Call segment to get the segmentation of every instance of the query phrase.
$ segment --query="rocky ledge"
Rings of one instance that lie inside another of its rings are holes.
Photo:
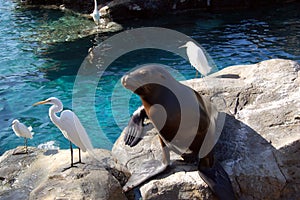
[[[102,8],[106,6],[110,11],[112,17],[116,20],[122,20],[131,18],[136,17],[144,17],[151,18],[167,14],[173,13],[184,12],[193,10],[204,11],[226,10],[249,9],[253,9],[261,7],[278,5],[282,5],[294,2],[297,0],[267,0],[263,1],[251,0],[237,0],[233,1],[227,0],[218,1],[208,0],[176,0],[172,1],[168,0],[104,0],[98,0],[98,8]],[[87,1],[79,0],[16,0],[23,5],[28,6],[49,6],[49,5],[58,7],[62,5],[69,10],[74,11],[77,13],[86,14],[92,13],[94,6],[94,0]]]
[[[184,82],[211,100],[215,99],[219,108],[226,115],[224,127],[219,141],[214,150],[217,157],[228,174],[232,182],[237,199],[300,199],[300,193],[300,98],[300,65],[294,61],[277,59],[273,59],[255,64],[229,67],[203,79],[195,79]],[[116,142],[112,151],[95,149],[96,159],[84,154],[83,158],[84,164],[77,164],[75,168],[64,170],[69,164],[69,152],[65,150],[42,150],[34,148],[30,148],[29,154],[16,154],[19,148],[8,151],[0,157],[0,199],[132,199],[140,196],[144,199],[215,199],[208,187],[199,177],[195,166],[182,162],[180,157],[171,154],[171,166],[159,175],[140,185],[132,192],[124,194],[121,189],[127,181],[130,174],[142,176],[150,171],[145,163],[149,161],[161,162],[161,148],[158,143],[157,132],[149,124],[145,129],[146,138],[132,149],[124,145],[122,135]]]

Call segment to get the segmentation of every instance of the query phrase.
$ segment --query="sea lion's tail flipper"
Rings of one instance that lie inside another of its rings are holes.
[[[218,198],[220,200],[233,200],[237,199],[235,198],[231,182],[226,172],[221,165],[216,159],[212,167],[199,167],[199,174],[204,181],[206,182],[213,192]]]
[[[147,116],[143,106],[140,106],[133,114],[133,115],[130,120],[126,129],[125,128],[125,133],[124,140],[125,144],[130,146],[131,147],[135,146],[140,140],[142,138],[143,126],[143,122],[146,117],[147,119]]]

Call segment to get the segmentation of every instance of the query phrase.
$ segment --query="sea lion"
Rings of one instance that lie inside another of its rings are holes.
[[[149,118],[153,125],[158,130],[162,145],[164,147],[165,162],[169,163],[169,149],[182,156],[185,161],[196,161],[198,165],[199,174],[212,190],[215,195],[220,199],[229,200],[235,198],[231,183],[226,172],[214,157],[212,149],[219,137],[216,131],[216,120],[219,113],[210,102],[206,101],[195,91],[191,88],[182,84],[174,79],[171,75],[162,65],[154,64],[150,64],[141,67],[123,76],[121,80],[123,86],[137,94],[141,99],[143,106],[138,109],[133,115],[128,124],[124,138],[125,144],[132,146],[136,145],[142,137],[141,135],[144,118]],[[147,179],[154,175],[153,172]]]

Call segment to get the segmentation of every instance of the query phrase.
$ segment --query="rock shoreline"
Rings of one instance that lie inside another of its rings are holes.
[[[227,114],[221,137],[215,148],[216,155],[229,175],[237,198],[242,199],[300,199],[300,193],[300,97],[300,64],[291,60],[274,59],[251,65],[234,66],[226,68],[204,79],[195,79],[184,82],[209,99],[216,94],[226,102],[226,106],[221,105],[221,110]],[[193,164],[184,164],[177,155],[171,155],[171,166],[161,174],[142,184],[134,191],[124,194],[122,188],[133,171],[143,170],[143,162],[154,158],[159,161],[160,157],[159,147],[156,143],[157,139],[156,130],[149,125],[145,132],[150,134],[147,141],[142,140],[135,148],[125,147],[121,136],[116,142],[112,151],[95,149],[97,160],[84,153],[82,159],[85,164],[77,164],[76,168],[63,171],[64,168],[69,166],[69,150],[43,150],[31,147],[28,154],[13,155],[20,147],[8,151],[0,157],[0,199],[133,199],[135,193],[140,193],[143,199],[215,199],[206,184],[201,180]],[[77,156],[77,150],[73,155]]]
[[[148,17],[152,18],[156,16],[160,16],[165,14],[176,13],[179,11],[196,10],[207,11],[211,12],[212,11],[246,9],[253,9],[261,7],[279,5],[292,3],[297,1],[295,0],[269,0],[265,1],[249,0],[241,0],[233,1],[225,0],[221,1],[203,0],[182,0],[180,1],[176,0],[172,1],[166,0],[143,0],[145,1],[137,0],[98,0],[98,8],[108,6],[114,19],[128,19],[134,17]],[[58,7],[62,5],[68,9],[78,13],[85,14],[92,13],[94,5],[94,1],[72,0],[73,1],[67,0],[18,0],[21,5],[28,6],[49,6]]]

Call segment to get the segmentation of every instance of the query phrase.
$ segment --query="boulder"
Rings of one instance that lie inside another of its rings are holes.
[[[83,164],[76,164],[75,168],[65,169],[70,166],[70,154],[69,150],[43,150],[31,147],[28,154],[14,154],[22,146],[16,149],[10,150],[0,157],[0,195],[1,199],[99,199],[104,200],[123,199],[127,199],[123,192],[118,180],[111,174],[111,169],[114,164],[110,152],[106,150],[96,149],[94,152],[98,159],[89,157],[85,152],[82,157]],[[74,153],[76,162],[77,158],[77,149]]]
[[[227,172],[232,182],[237,199],[300,199],[300,169],[299,165],[300,161],[299,155],[300,145],[300,120],[299,116],[300,104],[300,65],[294,61],[274,59],[250,65],[228,67],[203,79],[195,79],[186,81],[183,83],[193,88],[205,97],[213,101],[221,112],[226,113],[225,122],[220,139],[214,149],[216,157]],[[193,164],[183,163],[181,158],[171,153],[171,164],[165,171],[143,183],[138,186],[141,196],[145,199],[209,199],[214,198],[208,187],[201,179],[197,172],[197,168]],[[132,175],[129,180],[130,184],[138,183],[138,179],[154,171],[150,168],[145,168],[147,162],[160,162],[163,167],[163,161],[161,153],[161,147],[158,141],[157,131],[149,124],[145,130],[146,139],[140,141],[138,145],[132,148],[125,146],[122,134],[115,144],[112,151],[119,164],[123,165]]]

